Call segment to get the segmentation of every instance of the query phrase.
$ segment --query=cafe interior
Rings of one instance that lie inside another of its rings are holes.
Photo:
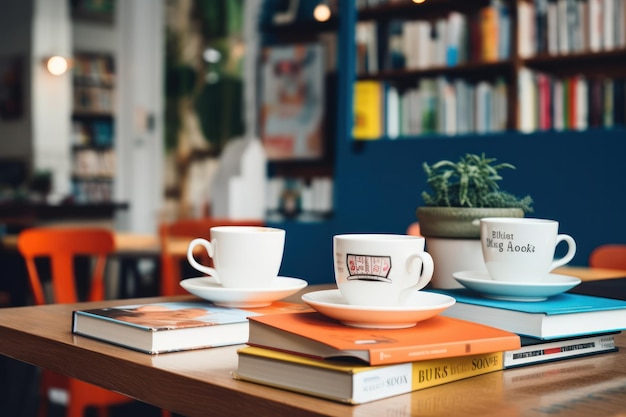
[[[576,238],[577,250],[571,266],[587,268],[593,251],[604,244],[626,245],[626,221],[622,220],[626,198],[626,129],[622,127],[523,132],[513,128],[500,132],[457,135],[433,134],[415,138],[353,140],[352,90],[354,61],[340,16],[350,1],[206,0],[0,0],[0,165],[0,307],[15,307],[47,302],[34,296],[17,238],[24,229],[47,227],[110,231],[114,240],[105,275],[105,298],[124,298],[186,294],[177,281],[198,275],[184,260],[188,240],[207,235],[210,227],[220,225],[266,225],[287,230],[280,276],[302,278],[312,285],[333,283],[332,237],[342,233],[382,233],[405,234],[417,225],[416,208],[421,205],[426,182],[423,164],[481,153],[516,167],[506,172],[502,186],[515,195],[531,195],[535,208],[531,216],[558,220],[560,230]],[[315,44],[323,51],[317,88],[317,141],[315,147],[286,155],[264,146],[263,137],[271,127],[263,103],[272,54],[266,52],[272,42]],[[37,413],[39,370],[3,357],[0,388],[7,416],[43,415]],[[113,415],[163,415],[160,409],[137,402],[114,409]],[[305,15],[308,23],[281,33],[272,32],[267,22],[290,22]],[[311,32],[319,5],[331,15],[321,32]],[[66,404],[50,408],[48,415],[64,415]],[[87,297],[85,283],[78,283],[80,296]],[[77,271],[88,268],[76,263]]]

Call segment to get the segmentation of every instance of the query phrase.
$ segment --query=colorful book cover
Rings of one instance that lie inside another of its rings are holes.
[[[359,404],[444,384],[503,369],[502,353],[498,352],[380,366],[371,366],[345,361],[318,360],[273,350],[254,347],[246,347],[238,351],[239,359],[238,370],[232,374],[234,378],[267,385],[279,388],[350,404]]]
[[[248,317],[267,314],[278,314],[290,312],[311,311],[309,307],[302,304],[283,302],[275,302],[266,307],[241,309],[216,306],[207,302],[172,302],[137,304],[74,311],[72,319],[72,333],[81,335],[151,354],[246,343],[248,335]]]
[[[371,329],[346,326],[317,312],[308,313],[250,317],[249,345],[267,348],[320,359],[336,357],[354,357],[372,365],[399,363],[509,350],[521,347],[519,335],[468,321],[439,316],[417,323],[415,327],[400,329]]]

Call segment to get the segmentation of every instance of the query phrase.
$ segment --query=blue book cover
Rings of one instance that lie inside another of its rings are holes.
[[[544,314],[548,315],[567,314],[611,310],[615,310],[626,309],[626,301],[600,297],[579,294],[565,293],[551,297],[544,301],[532,302],[526,302],[499,300],[484,297],[470,290],[464,289],[456,289],[452,290],[431,290],[434,292],[438,292],[452,296],[459,302],[522,312],[530,314]]]
[[[552,339],[626,330],[626,301],[579,294],[565,293],[551,297],[546,300],[533,302],[500,300],[484,297],[467,289],[454,289],[452,290],[430,290],[454,297],[458,302],[440,314],[447,316],[467,320],[513,332],[522,335],[548,340]]]

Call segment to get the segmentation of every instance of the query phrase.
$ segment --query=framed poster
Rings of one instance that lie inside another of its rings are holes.
[[[325,74],[323,45],[311,43],[267,47],[262,54],[262,65],[260,105],[260,134],[269,161],[314,160],[323,158],[325,150],[323,136],[325,92],[324,78]]]

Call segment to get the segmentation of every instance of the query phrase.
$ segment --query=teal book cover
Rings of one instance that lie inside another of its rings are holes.
[[[526,302],[499,300],[485,297],[466,289],[456,289],[452,290],[432,290],[432,291],[452,296],[459,302],[480,305],[488,307],[518,311],[531,314],[544,314],[548,315],[565,314],[610,310],[615,310],[626,309],[626,301],[614,299],[580,294],[566,293],[551,297],[544,301],[532,302]]]
[[[621,331],[626,329],[626,301],[608,298],[568,293],[559,294],[542,301],[508,301],[488,298],[467,289],[454,289],[452,290],[429,290],[454,297],[458,302],[440,314],[447,316],[470,321],[502,329],[522,335],[548,340],[560,338]]]

